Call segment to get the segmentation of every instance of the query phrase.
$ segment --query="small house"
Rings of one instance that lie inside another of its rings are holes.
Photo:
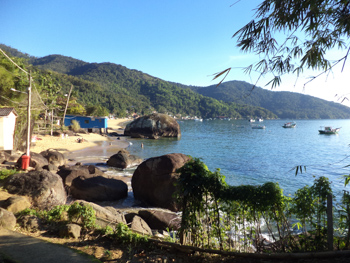
[[[73,120],[76,120],[79,124],[81,128],[86,129],[90,132],[94,132],[95,129],[99,129],[99,131],[103,131],[100,129],[105,129],[105,132],[107,132],[108,122],[107,123],[108,118],[106,117],[98,117],[84,116],[70,115],[66,115],[65,117],[64,124],[65,126],[69,126],[71,125]]]
[[[14,135],[16,120],[17,116],[18,116],[14,108],[0,108],[0,150],[9,151],[13,151]]]

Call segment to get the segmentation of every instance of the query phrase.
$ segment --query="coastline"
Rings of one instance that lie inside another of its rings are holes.
[[[30,150],[32,152],[39,153],[48,149],[53,149],[58,151],[66,155],[74,152],[97,146],[101,146],[105,142],[113,141],[113,145],[117,148],[126,148],[125,144],[125,140],[113,140],[105,135],[98,134],[92,133],[87,134],[79,134],[79,136],[70,136],[66,138],[56,137],[58,136],[43,135],[37,135],[37,139],[35,143],[32,143]],[[130,119],[108,119],[108,128],[110,132],[116,132],[121,129],[125,128],[125,123],[130,121]],[[79,138],[83,138],[84,140],[81,144],[76,140]]]

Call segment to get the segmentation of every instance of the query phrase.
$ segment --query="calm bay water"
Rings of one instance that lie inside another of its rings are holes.
[[[222,174],[226,177],[226,181],[229,185],[260,184],[270,181],[279,183],[284,190],[284,194],[292,194],[298,189],[306,185],[312,185],[315,177],[324,176],[328,177],[332,183],[333,190],[338,195],[344,188],[344,181],[342,175],[350,173],[350,167],[344,168],[350,164],[350,147],[350,120],[297,120],[297,128],[287,129],[281,127],[287,120],[265,120],[260,124],[265,125],[267,129],[252,129],[250,123],[246,120],[211,120],[202,122],[189,120],[179,122],[182,134],[181,139],[161,139],[157,140],[141,139],[127,139],[133,144],[127,148],[132,153],[145,159],[170,153],[181,153],[200,158],[213,172],[216,168],[220,168]],[[322,126],[342,127],[338,135],[319,135],[318,130]],[[295,166],[306,166],[306,171],[295,176]],[[141,149],[141,143],[145,145]]]

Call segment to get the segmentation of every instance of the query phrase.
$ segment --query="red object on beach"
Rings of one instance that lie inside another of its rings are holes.
[[[24,155],[20,158],[22,158],[22,164],[21,168],[24,170],[27,170],[29,166],[30,160],[30,156]]]

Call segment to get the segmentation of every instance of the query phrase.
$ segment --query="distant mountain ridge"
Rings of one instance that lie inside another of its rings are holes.
[[[198,116],[205,118],[220,116],[225,116],[233,118],[249,118],[253,117],[294,119],[345,118],[350,118],[350,109],[346,106],[305,95],[289,92],[278,92],[265,90],[256,87],[250,95],[253,85],[240,81],[231,81],[223,83],[217,87],[215,85],[204,87],[187,86],[179,83],[168,82],[136,70],[132,70],[120,65],[108,62],[102,63],[90,63],[60,55],[50,55],[38,58],[25,54],[5,45],[0,44],[1,48],[11,55],[24,58],[32,65],[43,70],[53,72],[57,81],[64,87],[74,86],[78,92],[80,100],[87,105],[94,105],[99,104],[107,108],[113,113],[121,115],[128,111],[135,111],[145,115],[155,109],[159,112],[171,112],[175,114]]]
[[[286,91],[272,91],[266,90],[243,81],[229,81],[218,85],[220,86],[214,85],[206,87],[191,87],[191,89],[205,96],[210,97],[227,102],[241,103],[265,108],[276,114],[279,118],[286,119],[324,119],[345,118],[349,118],[350,108],[341,104],[320,99],[309,95],[305,95]]]

